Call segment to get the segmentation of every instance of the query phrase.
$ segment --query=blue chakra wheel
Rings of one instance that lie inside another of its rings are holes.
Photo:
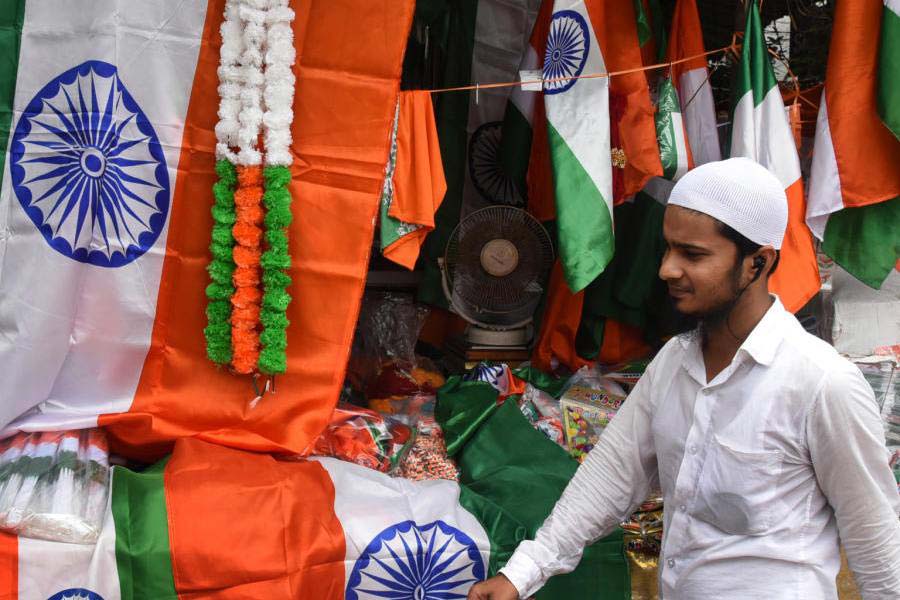
[[[104,600],[98,593],[82,588],[70,588],[57,593],[48,598],[48,600]]]
[[[554,13],[551,23],[547,41],[543,71],[544,80],[565,77],[576,77],[582,74],[590,49],[590,40],[588,26],[583,16],[577,12],[570,10],[564,10]],[[577,78],[559,81],[544,82],[544,94],[558,94],[566,91],[576,84]]]
[[[68,258],[102,267],[118,267],[129,263],[141,256],[156,242],[165,224],[169,208],[170,185],[166,162],[159,140],[148,118],[121,81],[115,66],[101,61],[88,61],[63,73],[46,84],[27,105],[14,131],[10,155],[13,190],[22,208],[52,248]]]
[[[441,521],[420,526],[411,521],[404,521],[384,530],[370,543],[356,562],[348,580],[345,600],[442,600],[465,599],[472,584],[485,579],[485,564],[474,541],[463,532]]]
[[[483,123],[470,137],[468,153],[469,171],[471,179],[475,188],[484,200],[492,204],[499,204],[524,207],[524,198],[513,181],[507,174],[500,161],[500,150],[502,138],[502,122],[498,121]]]

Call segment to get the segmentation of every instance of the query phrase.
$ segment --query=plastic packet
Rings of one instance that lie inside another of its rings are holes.
[[[74,543],[94,544],[99,535],[105,513],[109,489],[109,473],[108,450],[105,434],[98,429],[62,432],[21,433],[0,443],[0,528],[28,537]]]
[[[347,405],[341,405],[335,409],[331,423],[315,442],[313,453],[322,456],[329,456],[386,473],[396,468],[403,453],[411,441],[413,433],[408,425],[386,417],[376,412]]]
[[[407,479],[419,481],[441,479],[458,480],[459,472],[455,464],[448,456],[441,428],[432,420],[422,420],[419,424],[413,444],[401,459],[397,474]]]

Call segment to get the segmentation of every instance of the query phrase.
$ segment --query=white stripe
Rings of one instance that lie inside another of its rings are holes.
[[[786,189],[801,177],[800,165],[795,143],[786,117],[783,100],[777,85],[767,92],[759,106],[754,106],[752,91],[748,91],[739,101],[734,111],[733,128],[730,157],[744,156],[755,160],[776,175]]]
[[[62,591],[72,589],[84,589],[94,592],[106,600],[121,600],[121,595],[115,550],[115,526],[108,499],[106,515],[100,537],[95,545],[62,543],[19,537],[18,575],[19,598],[26,600],[45,600]]]
[[[900,0],[884,0],[885,7],[893,12],[898,15],[900,15]]]
[[[531,126],[533,123],[534,107],[538,92],[528,91],[523,91],[520,85],[512,89],[509,100],[519,111]],[[520,73],[524,71],[540,71],[541,63],[536,51],[529,43],[526,48],[523,59],[519,68]]]
[[[545,96],[547,119],[565,141],[586,172],[591,178],[612,212],[612,171],[610,151],[609,92],[609,78],[577,79],[572,86],[564,92]],[[557,0],[554,5],[554,14],[562,10],[571,10],[581,14],[588,26],[589,40],[589,53],[581,75],[597,74],[606,72],[605,62],[586,7],[582,0]]]
[[[712,90],[708,80],[706,67],[683,72],[679,79],[679,94],[693,160],[696,166],[712,161],[717,161],[721,159],[721,155]]]
[[[328,471],[335,488],[334,510],[343,528],[346,541],[346,574],[348,579],[367,546],[389,527],[408,521],[414,521],[419,527],[440,521],[463,532],[478,546],[484,566],[487,567],[490,554],[490,542],[484,529],[474,516],[459,505],[459,484],[447,480],[415,482],[399,478],[393,478],[374,470],[329,458],[317,458],[318,462]],[[376,556],[393,564],[388,552],[383,550]]]
[[[817,238],[823,240],[826,225],[830,214],[843,208],[842,191],[839,172],[829,124],[825,89],[823,89],[817,122],[812,164],[809,181],[806,221],[810,229]]]
[[[677,168],[673,180],[677,180],[688,171],[689,166],[688,161],[688,153],[686,144],[684,123],[680,112],[673,112],[671,115],[671,124],[673,131],[676,148]]]
[[[73,260],[50,248],[20,205],[13,190],[8,159],[0,199],[0,230],[7,233],[0,243],[0,357],[5,379],[0,391],[0,421],[2,425],[42,402],[41,413],[22,420],[23,427],[67,426],[67,415],[77,415],[69,424],[88,425],[96,422],[96,415],[129,409],[150,341],[165,250],[168,218],[153,246],[139,259],[118,268],[98,267]],[[13,112],[19,116],[39,90],[60,74],[91,59],[115,64],[121,81],[151,122],[166,160],[170,190],[168,214],[172,215],[171,192],[176,186],[183,130],[206,12],[206,3],[137,2],[124,4],[116,0],[74,3],[63,0],[27,2]],[[103,237],[96,231],[93,242],[97,248]]]

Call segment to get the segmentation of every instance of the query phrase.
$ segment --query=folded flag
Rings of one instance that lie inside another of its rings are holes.
[[[99,540],[93,545],[69,544],[0,536],[0,598],[166,599],[212,597],[223,600],[242,598],[297,598],[371,600],[464,599],[472,584],[497,572],[523,537],[535,533],[577,466],[563,451],[530,426],[513,401],[497,405],[497,390],[486,382],[453,382],[442,396],[443,412],[456,414],[454,422],[468,433],[453,438],[462,476],[460,483],[448,480],[412,482],[331,458],[286,461],[189,439],[179,440],[171,457],[140,473],[117,467],[113,469],[111,498]],[[538,598],[626,599],[628,576],[620,534],[591,546],[576,573],[554,578]]]

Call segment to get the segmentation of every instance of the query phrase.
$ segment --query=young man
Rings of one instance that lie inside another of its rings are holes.
[[[839,537],[864,599],[900,599],[900,496],[888,465],[882,426],[873,394],[858,369],[825,343],[809,334],[767,289],[767,277],[776,268],[788,218],[787,200],[779,180],[752,160],[739,158],[705,164],[686,174],[673,188],[664,219],[664,234],[668,247],[660,271],[679,312],[697,320],[697,328],[667,342],[577,473],[534,539],[522,543],[498,576],[471,588],[469,600],[512,600],[531,597],[552,576],[575,568],[586,545],[614,530],[658,484],[662,489],[666,507],[660,573],[660,596],[665,599],[837,599],[835,580],[840,564]]]

